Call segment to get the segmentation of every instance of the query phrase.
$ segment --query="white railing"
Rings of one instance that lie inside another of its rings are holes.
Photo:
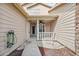
[[[53,40],[55,37],[55,33],[53,32],[39,32],[39,40]]]

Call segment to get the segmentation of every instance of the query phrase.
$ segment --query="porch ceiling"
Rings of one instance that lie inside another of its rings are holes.
[[[37,20],[55,20],[59,17],[57,16],[52,16],[48,15],[50,16],[28,16],[27,19],[30,20],[34,20],[32,21]]]

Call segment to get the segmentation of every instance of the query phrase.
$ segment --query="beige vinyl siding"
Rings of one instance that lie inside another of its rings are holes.
[[[40,5],[40,4],[35,6],[31,8],[28,8],[27,10],[29,15],[37,15],[35,16],[40,15],[50,15],[48,13],[48,9],[50,8]]]
[[[9,54],[11,52],[19,46],[25,41],[26,37],[26,29],[27,25],[25,25],[26,23],[26,19],[15,7],[11,4],[0,4],[0,55],[5,55]],[[16,39],[15,45],[11,48],[7,48],[6,45],[7,45],[6,42],[7,44],[7,39],[6,35],[9,30],[14,30],[15,31]],[[7,54],[5,54],[5,53],[6,53]]]
[[[55,39],[61,43],[66,47],[74,51],[75,51],[75,18],[76,20],[75,13],[75,4],[71,3],[72,4],[66,4],[62,5],[59,7],[55,9],[50,13],[52,14],[56,14],[57,15],[58,13],[59,16],[57,20],[55,30],[54,30],[56,34],[55,37]]]
[[[76,6],[76,54],[79,55],[79,3],[77,3]]]

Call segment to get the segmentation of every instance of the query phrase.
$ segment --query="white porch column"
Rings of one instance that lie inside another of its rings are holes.
[[[37,18],[37,40],[39,40],[39,20]]]

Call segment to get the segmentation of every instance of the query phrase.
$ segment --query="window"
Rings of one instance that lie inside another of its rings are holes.
[[[39,32],[44,32],[44,24],[42,23],[40,23],[39,28]]]

